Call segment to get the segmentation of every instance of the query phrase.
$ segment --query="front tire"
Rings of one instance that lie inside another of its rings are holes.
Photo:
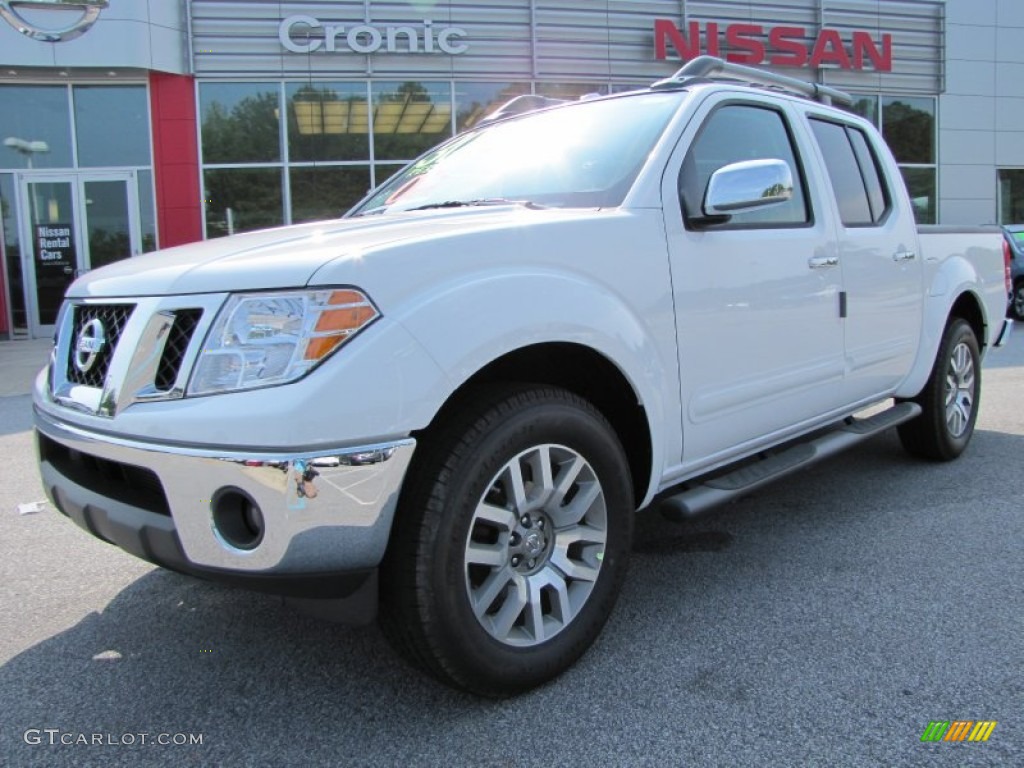
[[[965,450],[971,439],[976,422],[981,388],[981,363],[978,342],[970,323],[960,318],[953,318],[945,329],[931,374],[923,390],[913,401],[922,406],[922,414],[916,418],[899,426],[898,432],[902,445],[910,454],[935,461],[948,461],[956,458]]]
[[[444,682],[481,695],[499,697],[522,692],[552,679],[573,664],[595,640],[611,611],[624,577],[631,545],[634,504],[626,455],[610,425],[592,405],[567,391],[549,387],[505,387],[477,397],[439,434],[427,436],[402,495],[382,576],[382,628],[400,653]]]

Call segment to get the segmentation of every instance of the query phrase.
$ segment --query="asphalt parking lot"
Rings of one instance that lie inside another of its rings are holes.
[[[44,499],[33,461],[26,371],[44,348],[0,344],[0,616],[0,766],[290,765],[417,766],[1024,766],[1024,538],[1024,328],[1005,347],[989,354],[978,430],[969,452],[954,464],[925,464],[907,458],[892,432],[693,523],[677,526],[650,514],[641,518],[631,571],[617,609],[598,643],[571,672],[542,689],[508,702],[484,701],[448,690],[401,664],[375,628],[344,628],[300,616],[274,598],[217,587],[158,570],[84,534],[48,506],[36,514],[19,514],[17,505]],[[933,720],[997,721],[985,743],[922,743],[921,735]]]

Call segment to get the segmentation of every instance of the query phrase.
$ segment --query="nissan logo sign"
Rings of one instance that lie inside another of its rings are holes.
[[[103,324],[97,317],[87,322],[80,332],[76,340],[74,352],[74,365],[81,373],[88,373],[92,368],[99,354],[106,342],[105,330]]]
[[[76,0],[0,0],[0,16],[19,32],[34,40],[51,43],[73,40],[88,31],[98,19],[100,12],[109,6],[109,0],[94,0],[87,2]],[[78,16],[73,22],[65,26],[54,28],[39,28],[28,21],[18,12],[19,8],[54,10],[59,9],[76,12]]]

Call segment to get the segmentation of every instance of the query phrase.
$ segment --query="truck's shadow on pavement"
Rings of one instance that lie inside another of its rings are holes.
[[[0,762],[85,765],[102,754],[24,744],[22,733],[30,728],[96,733],[204,733],[203,746],[172,748],[175,764],[312,764],[331,754],[339,764],[396,764],[425,754],[424,763],[443,759],[450,747],[476,749],[481,763],[497,764],[513,753],[499,744],[524,727],[542,740],[555,739],[568,722],[610,722],[626,701],[665,695],[685,707],[716,706],[742,710],[778,693],[795,672],[753,683],[736,665],[743,656],[782,644],[794,623],[828,638],[841,618],[865,607],[863,590],[912,592],[918,588],[876,568],[893,563],[890,539],[913,509],[915,495],[900,485],[914,483],[945,504],[969,501],[980,486],[1000,498],[1008,496],[1024,457],[1024,437],[979,431],[968,455],[951,465],[922,464],[904,457],[894,436],[880,437],[838,458],[783,481],[710,516],[678,526],[645,513],[638,522],[634,561],[618,609],[595,648],[560,681],[513,701],[492,702],[451,691],[400,662],[375,626],[349,629],[303,616],[273,597],[224,588],[156,569],[129,585],[102,611],[22,652],[0,668],[0,687],[9,706]],[[137,764],[170,756],[163,748],[117,747],[120,764],[103,757],[104,765]],[[845,638],[829,668],[826,685],[843,685]],[[885,674],[900,678],[899,651],[883,651],[876,664],[888,664]],[[677,707],[657,712],[646,727],[665,729]],[[977,475],[980,466],[1001,481],[996,486]],[[821,718],[840,717],[846,704],[840,702]],[[861,643],[887,628],[882,624],[856,640]],[[1013,463],[993,468],[995,458],[1014,456]],[[896,621],[885,612],[875,622]],[[910,636],[927,628],[910,626]],[[845,595],[856,607],[842,605]],[[557,706],[558,718],[546,717]]]

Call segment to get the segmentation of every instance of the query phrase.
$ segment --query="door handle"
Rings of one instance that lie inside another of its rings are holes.
[[[824,257],[813,257],[808,260],[808,264],[811,269],[819,269],[835,267],[839,265],[839,258],[836,256],[828,256]]]
[[[916,258],[916,253],[912,251],[904,250],[900,250],[893,254],[893,260],[896,262],[901,262],[908,261],[912,260]]]

